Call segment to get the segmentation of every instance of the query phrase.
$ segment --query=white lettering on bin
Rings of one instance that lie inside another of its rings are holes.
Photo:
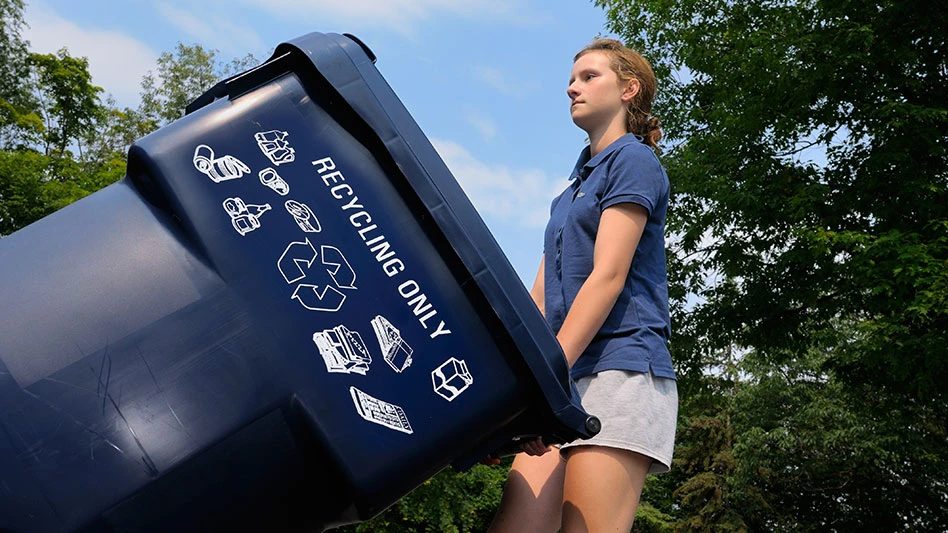
[[[395,249],[375,223],[371,214],[362,203],[352,186],[346,182],[346,178],[330,156],[312,161],[312,164],[333,198],[342,202],[340,206],[341,210],[347,213],[350,224],[380,265],[387,277],[394,278],[405,272],[405,263],[398,257]],[[436,320],[438,311],[433,300],[426,295],[414,279],[409,279],[397,285],[397,290],[422,327],[428,331],[431,339],[452,333],[443,320]]]

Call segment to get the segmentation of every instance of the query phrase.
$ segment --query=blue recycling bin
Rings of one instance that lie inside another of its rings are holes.
[[[449,464],[463,469],[527,436],[541,435],[551,443],[589,437],[598,431],[598,420],[582,409],[555,338],[493,238],[423,133],[376,69],[372,52],[353,36],[315,33],[281,44],[267,63],[221,83],[191,104],[185,117],[136,142],[129,151],[127,176],[123,180],[0,240],[0,532],[215,531],[219,530],[318,531],[371,518]]]

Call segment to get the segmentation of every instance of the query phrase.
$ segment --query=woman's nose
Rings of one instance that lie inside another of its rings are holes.
[[[575,82],[570,84],[567,88],[567,94],[571,99],[578,95],[579,93],[578,89],[575,86]]]

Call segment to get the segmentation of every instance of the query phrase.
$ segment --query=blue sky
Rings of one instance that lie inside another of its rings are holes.
[[[586,137],[570,120],[565,91],[573,54],[597,35],[607,36],[604,11],[585,0],[228,0],[183,1],[117,0],[27,0],[25,36],[36,52],[52,52],[66,46],[72,55],[88,57],[94,81],[123,106],[138,106],[140,82],[162,52],[172,51],[178,42],[216,49],[225,60],[251,53],[262,61],[279,43],[313,31],[355,34],[379,57],[376,66],[417,121],[467,193],[525,284],[531,285],[542,251],[542,232],[551,198],[562,189]]]

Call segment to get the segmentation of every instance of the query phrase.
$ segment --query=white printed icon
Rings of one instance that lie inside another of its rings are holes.
[[[396,405],[373,397],[354,387],[350,387],[350,392],[356,409],[359,415],[366,420],[408,434],[412,434],[413,430],[403,409]]]
[[[260,227],[260,223],[259,219],[262,214],[271,209],[269,204],[258,205],[252,204],[246,204],[240,197],[232,197],[224,200],[223,207],[230,217],[234,229],[242,236]]]
[[[413,349],[403,340],[398,329],[395,328],[387,319],[380,315],[370,321],[383,354],[383,358],[390,367],[398,373],[402,372],[411,365]]]
[[[289,192],[289,186],[285,180],[277,173],[275,169],[267,168],[258,173],[259,178],[261,183],[280,195],[285,197]]]
[[[321,227],[319,221],[309,207],[305,204],[292,200],[285,201],[285,208],[294,218],[298,226],[305,232],[321,232]]]
[[[207,145],[201,144],[196,147],[193,159],[193,163],[196,169],[204,174],[216,183],[240,178],[245,174],[250,173],[250,168],[240,160],[232,156],[228,155],[216,158],[213,150]]]
[[[260,149],[270,160],[275,165],[291,162],[295,160],[295,151],[286,140],[288,133],[284,131],[274,130],[256,133],[254,137]]]
[[[431,373],[434,391],[448,401],[452,401],[473,383],[473,378],[468,370],[465,362],[452,357],[443,364],[437,368]]]
[[[309,283],[298,283],[290,299],[295,299],[307,310],[335,312],[339,310],[347,297],[340,289],[356,290],[355,282],[356,274],[340,251],[332,246],[322,245],[319,254],[307,237],[304,242],[291,242],[277,261],[277,267],[287,284],[293,284],[304,280]],[[320,258],[319,265],[316,258]]]
[[[343,324],[333,328],[314,333],[312,337],[313,341],[317,346],[329,372],[334,373],[356,373],[364,375],[368,372],[372,359],[359,333],[348,329]]]

